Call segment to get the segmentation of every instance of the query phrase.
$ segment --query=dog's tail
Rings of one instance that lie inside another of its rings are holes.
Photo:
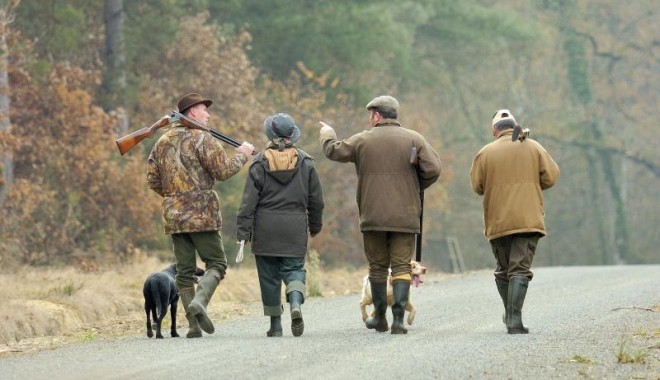
[[[169,298],[169,288],[161,288],[161,281],[152,281],[150,284],[150,289],[152,297],[154,301],[157,313],[158,323],[161,324],[162,320],[167,312],[167,306]]]

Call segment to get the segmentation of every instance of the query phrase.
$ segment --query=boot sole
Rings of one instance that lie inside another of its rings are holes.
[[[372,321],[368,318],[365,322],[365,326],[369,329],[374,329],[378,332],[386,332],[389,330],[389,326],[386,320],[383,324],[377,324],[369,323]]]
[[[524,327],[522,328],[507,328],[507,333],[510,334],[528,334],[529,332],[528,328]]]
[[[283,336],[283,332],[280,330],[278,330],[274,331],[270,330],[266,332],[268,338],[269,337],[281,337]]]
[[[372,325],[365,323],[366,327],[369,329],[374,329],[378,332],[386,332],[389,330],[389,326],[387,324],[381,325]]]
[[[202,332],[200,331],[198,332],[189,332],[186,334],[186,338],[201,338],[202,336]]]
[[[201,329],[208,334],[213,334],[214,332],[214,325],[205,313],[202,313],[195,315]]]
[[[304,321],[302,317],[302,314],[300,309],[295,309],[291,311],[291,316],[292,320],[291,329],[293,336],[297,337],[302,335],[304,331]]]
[[[209,318],[205,310],[199,305],[195,304],[195,302],[191,302],[189,306],[189,312],[196,318],[200,328],[208,334],[214,334],[214,326],[212,322]]]

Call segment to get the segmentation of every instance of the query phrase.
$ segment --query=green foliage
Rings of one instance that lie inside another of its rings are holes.
[[[84,282],[76,283],[73,281],[68,281],[67,283],[59,287],[51,288],[49,292],[50,294],[59,295],[70,297],[73,295],[84,286]]]
[[[79,335],[78,337],[78,341],[83,342],[91,342],[95,340],[96,338],[96,334],[94,331],[90,330],[91,331],[88,331]]]
[[[309,251],[308,259],[306,263],[307,271],[307,280],[306,284],[307,290],[307,295],[310,297],[318,297],[322,296],[322,292],[320,284],[320,279],[319,277],[321,273],[320,261],[320,257],[319,252],[313,249]]]
[[[331,71],[334,76],[341,78],[343,88],[358,94],[376,89],[393,88],[409,74],[413,73],[412,63],[415,26],[412,15],[423,12],[409,12],[413,7],[414,2],[394,2],[385,6],[377,2],[350,2],[346,1],[326,2],[286,1],[266,2],[251,0],[238,3],[219,4],[213,13],[220,22],[239,28],[245,25],[254,37],[250,54],[252,59],[270,75],[279,80],[284,80],[296,66],[298,62],[304,62],[314,72]],[[386,74],[377,77],[360,75],[368,72],[381,72]]]
[[[592,360],[587,357],[586,357],[579,355],[574,355],[570,360],[570,362],[575,362],[585,364],[592,364],[593,362]]]
[[[588,64],[585,57],[585,53],[584,42],[574,35],[570,35],[565,41],[563,45],[564,50],[567,56],[568,79],[572,89],[580,104],[586,105],[590,103],[592,99],[591,91],[589,81],[588,68]]]
[[[645,363],[649,353],[647,350],[642,349],[640,350],[630,351],[628,347],[629,341],[626,337],[622,337],[620,341],[618,350],[616,353],[617,362],[624,364],[641,364]]]
[[[14,22],[17,29],[21,30],[23,34],[35,42],[34,48],[38,59],[50,61],[68,61],[87,65],[93,63],[95,56],[90,49],[90,41],[97,41],[102,27],[102,13],[103,3],[84,0],[69,0],[65,2],[54,0],[22,0],[16,10],[16,18]]]

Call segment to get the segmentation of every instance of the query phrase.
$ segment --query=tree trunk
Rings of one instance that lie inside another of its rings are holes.
[[[14,10],[20,2],[20,0],[10,0],[0,11],[0,133],[7,134],[11,132],[10,108],[8,71],[8,50],[7,41],[8,25],[13,21],[14,15]],[[5,199],[10,191],[13,184],[13,152],[0,144],[2,147],[0,154],[0,206],[4,204]]]
[[[126,59],[123,32],[123,0],[104,0],[105,44],[103,52],[103,57],[105,65],[102,88],[103,94],[101,96],[104,108],[108,111],[118,109],[120,110],[118,132],[122,135],[126,134],[129,128],[126,110],[126,69],[125,65]]]

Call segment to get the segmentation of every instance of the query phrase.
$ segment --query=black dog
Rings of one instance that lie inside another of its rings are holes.
[[[172,264],[163,270],[149,275],[146,280],[143,287],[143,292],[145,304],[147,335],[149,338],[153,337],[153,331],[150,313],[152,317],[157,339],[164,339],[161,330],[162,321],[167,313],[167,306],[170,305],[171,317],[171,337],[179,337],[176,328],[176,319],[177,307],[179,296],[175,281],[176,269],[176,265]],[[204,270],[196,267],[195,276],[203,276]]]

